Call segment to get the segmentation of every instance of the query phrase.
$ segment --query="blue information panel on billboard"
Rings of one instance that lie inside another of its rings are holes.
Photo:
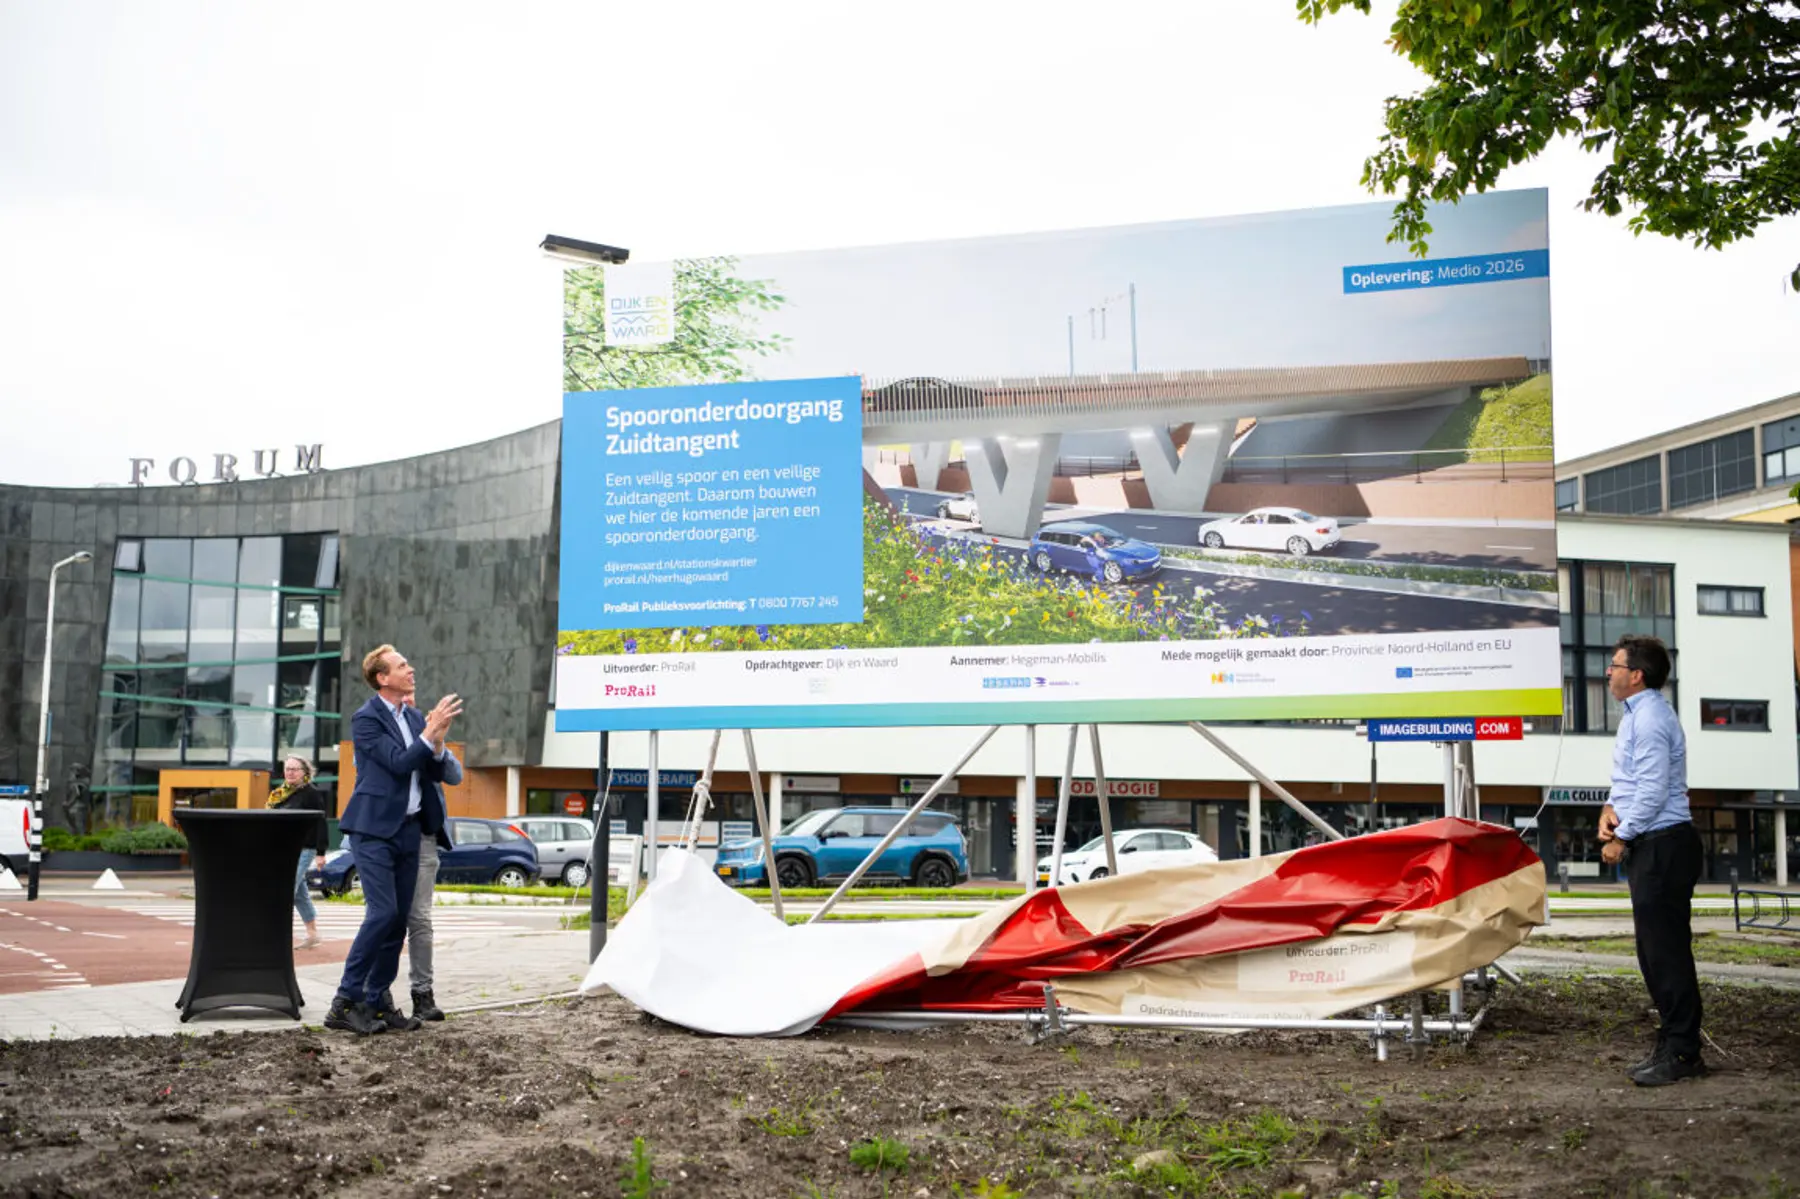
[[[565,395],[560,606],[564,629],[680,630],[683,636],[708,637],[712,628],[854,622],[863,619],[861,467],[861,382],[856,376],[577,393]]]

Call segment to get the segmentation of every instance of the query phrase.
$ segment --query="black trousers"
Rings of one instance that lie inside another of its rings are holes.
[[[1699,1053],[1702,1007],[1692,949],[1691,900],[1704,863],[1700,837],[1691,823],[1640,836],[1630,844],[1626,862],[1639,964],[1650,996],[1661,1018],[1660,1038],[1677,1054],[1692,1055]]]

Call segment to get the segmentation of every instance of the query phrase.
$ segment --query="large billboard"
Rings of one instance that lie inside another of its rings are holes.
[[[1486,194],[1431,213],[1433,257],[1413,260],[1388,242],[1387,205],[940,243],[571,270],[566,273],[557,725],[561,730],[1545,715],[1560,712],[1546,195],[1539,190]]]

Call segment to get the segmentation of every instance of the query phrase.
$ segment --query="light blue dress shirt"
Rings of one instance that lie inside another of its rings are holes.
[[[1612,768],[1610,802],[1619,818],[1616,835],[1627,842],[1650,832],[1691,821],[1686,775],[1685,737],[1676,715],[1660,691],[1644,690],[1624,701],[1624,714],[1616,735]]]

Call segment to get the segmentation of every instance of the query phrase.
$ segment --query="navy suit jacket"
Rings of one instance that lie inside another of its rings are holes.
[[[442,841],[446,812],[439,784],[445,777],[444,764],[421,737],[425,717],[408,705],[399,709],[413,734],[413,744],[407,748],[392,713],[379,695],[372,696],[351,718],[356,774],[353,792],[339,823],[343,832],[390,839],[396,837],[405,821],[413,772],[419,773],[421,794],[421,831]]]

